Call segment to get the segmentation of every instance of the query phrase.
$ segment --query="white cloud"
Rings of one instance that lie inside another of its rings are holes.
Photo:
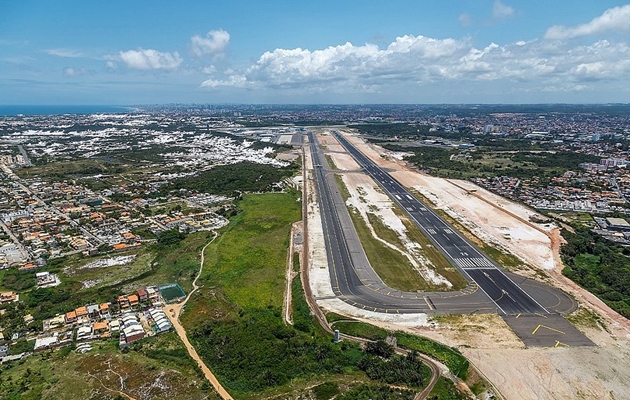
[[[63,76],[68,77],[76,77],[85,75],[89,73],[89,71],[85,68],[77,68],[67,67],[63,69]]]
[[[230,40],[230,34],[224,30],[221,29],[217,30],[212,30],[207,33],[205,37],[202,37],[198,35],[191,37],[191,49],[194,54],[199,57],[210,56],[216,57],[222,55]]]
[[[128,68],[140,70],[161,70],[170,71],[178,69],[183,61],[177,52],[170,53],[168,52],[162,52],[151,49],[143,49],[139,48],[138,50],[120,51],[118,55],[109,57],[110,61],[118,60],[124,63]]]
[[[625,32],[630,31],[630,4],[608,9],[602,15],[595,18],[589,22],[584,24],[578,25],[574,27],[568,27],[557,25],[548,29],[545,35],[545,39],[568,39],[613,31],[614,32]]]
[[[223,86],[253,89],[288,89],[305,92],[367,93],[381,90],[386,91],[398,85],[406,90],[445,82],[451,85],[480,83],[493,81],[506,87],[519,83],[527,82],[528,88],[556,87],[571,90],[583,89],[596,80],[615,80],[622,86],[630,82],[630,48],[627,44],[602,41],[586,46],[576,47],[567,42],[541,40],[521,41],[505,45],[490,44],[482,48],[475,47],[470,39],[439,39],[420,36],[406,35],[397,38],[384,49],[374,44],[356,46],[351,43],[316,50],[298,49],[277,49],[263,53],[256,62],[238,71],[228,70],[220,72],[213,70],[212,78],[202,82],[201,87],[214,88]]]
[[[495,0],[492,10],[493,17],[498,19],[502,19],[510,17],[514,14],[514,9],[511,7],[502,3],[500,0]]]
[[[212,75],[216,73],[216,67],[213,65],[208,65],[210,66],[203,67],[202,70],[203,73],[208,75]]]
[[[79,58],[84,56],[82,53],[75,50],[63,48],[54,48],[52,49],[48,49],[44,50],[44,52],[50,55],[66,58]]]

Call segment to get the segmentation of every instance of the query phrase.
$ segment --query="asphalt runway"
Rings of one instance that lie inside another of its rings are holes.
[[[523,342],[528,347],[564,347],[587,346],[594,346],[595,344],[559,314],[541,315],[531,314],[529,315],[503,316],[503,318],[513,331]]]
[[[511,280],[496,263],[480,251],[475,245],[471,243],[381,168],[354,147],[341,135],[333,131],[333,135],[355,160],[381,187],[388,194],[391,199],[401,207],[453,265],[466,277],[477,285],[494,303],[500,314],[505,315],[513,315],[521,313],[535,313],[548,314],[549,312],[534,299]]]
[[[314,134],[308,132],[309,144],[314,170],[314,178],[320,211],[332,288],[336,298],[361,309],[385,313],[417,313],[440,314],[495,313],[500,314],[527,346],[593,345],[591,341],[574,328],[559,314],[573,311],[577,305],[573,299],[565,293],[542,283],[506,272],[458,233],[384,171],[379,168],[348,143],[346,149],[386,192],[411,218],[453,265],[459,270],[469,283],[464,290],[449,292],[404,292],[387,287],[370,266],[334,178],[334,172],[329,170],[321,148],[316,144]],[[534,323],[543,317],[547,323]],[[345,139],[336,135],[342,144]]]

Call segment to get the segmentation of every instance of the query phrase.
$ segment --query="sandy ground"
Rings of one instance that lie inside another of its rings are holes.
[[[495,315],[455,316],[440,317],[435,321],[425,315],[401,316],[364,312],[335,299],[322,299],[317,302],[325,309],[367,320],[390,329],[402,329],[411,331],[459,348],[506,399],[630,399],[630,325],[628,321],[611,310],[593,296],[562,276],[558,250],[561,239],[553,225],[526,222],[535,211],[495,195],[467,181],[449,181],[428,176],[412,170],[395,154],[390,154],[378,147],[366,144],[358,137],[349,137],[363,152],[382,166],[397,171],[392,173],[402,183],[417,190],[467,227],[480,238],[503,248],[519,257],[523,262],[548,274],[556,285],[573,294],[582,306],[597,312],[602,318],[605,329],[579,327],[598,347],[568,348],[536,348],[526,349],[502,319]],[[311,285],[316,297],[331,296],[321,224],[313,198],[309,197],[308,212]],[[330,135],[319,135],[339,170],[356,170],[356,164],[343,153],[342,149]],[[312,176],[308,181],[312,192]]]

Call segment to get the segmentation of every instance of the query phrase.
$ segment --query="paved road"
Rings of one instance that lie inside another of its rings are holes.
[[[504,315],[548,313],[548,311],[510,279],[502,269],[388,174],[354,147],[340,133],[332,133],[354,159],[410,217],[445,256],[471,284],[468,288],[459,292],[439,293],[413,293],[396,291],[384,285],[369,266],[356,263],[357,256],[349,250],[346,240],[349,228],[342,226],[340,214],[344,214],[341,207],[335,207],[334,201],[335,195],[327,181],[323,158],[314,145],[310,146],[314,164],[316,188],[318,192],[322,214],[322,221],[326,239],[333,289],[338,297],[361,308],[390,312],[419,312],[447,310],[451,312],[498,312]],[[314,144],[314,135],[309,134],[310,141]]]

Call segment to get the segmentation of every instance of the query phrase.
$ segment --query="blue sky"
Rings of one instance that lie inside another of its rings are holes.
[[[247,103],[587,103],[630,102],[630,2],[602,0],[415,0],[281,1],[277,0],[135,1],[7,1],[0,2],[0,104],[82,104]]]

